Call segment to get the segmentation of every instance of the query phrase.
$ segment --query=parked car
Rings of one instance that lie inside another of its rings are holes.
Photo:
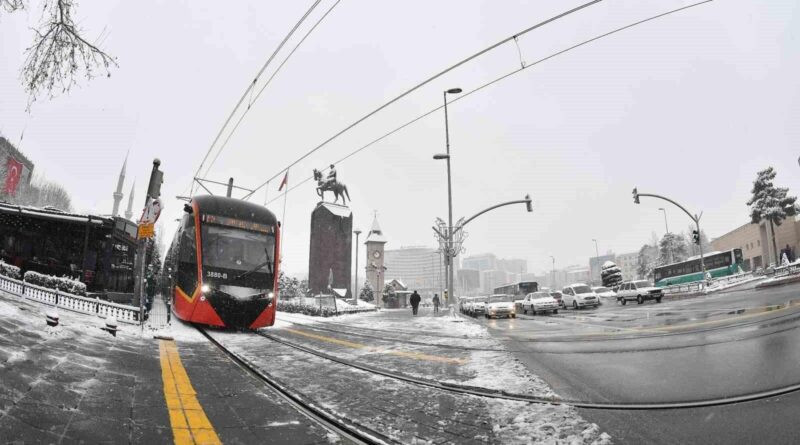
[[[602,286],[598,286],[592,288],[592,289],[600,300],[601,305],[604,299],[611,300],[616,300],[617,295],[615,291],[609,288]]]
[[[468,301],[465,306],[465,313],[470,316],[474,317],[486,314],[486,304],[485,302],[487,297],[471,297]]]
[[[572,307],[573,309],[577,309],[581,307],[597,307],[599,304],[599,299],[589,286],[583,283],[574,283],[562,289],[563,296],[562,307]]]
[[[486,312],[485,314],[486,318],[497,318],[503,316],[511,318],[516,318],[516,313],[514,305],[514,295],[495,294],[490,297],[486,306]]]
[[[540,292],[528,293],[523,301],[522,299],[522,310],[524,314],[530,313],[535,316],[537,312],[544,313],[551,312],[556,315],[560,306],[558,301],[547,292]]]
[[[638,280],[636,281],[624,282],[621,286],[617,294],[617,299],[622,305],[626,305],[628,301],[637,301],[638,304],[642,304],[647,300],[654,300],[658,303],[660,303],[663,296],[663,292],[662,289],[655,287],[647,280]]]
[[[555,299],[558,303],[559,305],[563,307],[562,301],[563,299],[563,295],[560,291],[550,290],[552,291],[548,291],[549,295]]]

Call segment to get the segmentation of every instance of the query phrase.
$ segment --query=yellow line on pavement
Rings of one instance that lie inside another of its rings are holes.
[[[419,360],[445,363],[464,364],[468,361],[464,359],[433,355],[409,351],[402,351],[383,348],[372,347],[362,344],[321,335],[307,332],[295,329],[284,329],[288,332],[326,342],[357,349],[366,349],[372,352],[382,353]]]
[[[213,445],[221,443],[214,429],[200,405],[185,369],[182,364],[175,342],[162,340],[159,344],[160,358],[165,399],[169,414],[175,445],[194,444],[204,444]]]

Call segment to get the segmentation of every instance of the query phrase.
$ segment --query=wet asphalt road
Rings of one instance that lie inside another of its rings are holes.
[[[534,373],[544,378],[561,397],[586,401],[648,403],[698,401],[750,394],[800,383],[800,306],[791,302],[800,298],[800,284],[758,290],[749,285],[734,291],[707,297],[623,306],[608,302],[598,309],[561,311],[555,316],[520,316],[510,320],[483,320],[494,337],[506,341],[509,349]],[[752,402],[706,408],[645,411],[580,410],[583,416],[597,423],[620,443],[796,443],[800,433],[800,392]]]

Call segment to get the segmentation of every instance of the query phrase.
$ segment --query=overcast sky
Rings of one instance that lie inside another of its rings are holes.
[[[449,108],[455,216],[468,216],[490,205],[531,194],[535,209],[530,215],[522,206],[503,208],[482,216],[468,226],[467,255],[491,251],[500,257],[526,257],[531,271],[549,270],[552,254],[558,267],[588,263],[597,238],[601,252],[632,252],[664,229],[663,202],[645,199],[636,207],[630,189],[666,195],[703,214],[701,225],[714,238],[747,222],[749,193],[757,171],[771,165],[778,169],[777,184],[800,191],[800,12],[796,1],[719,0],[631,29],[547,61],[452,104]],[[126,152],[130,150],[125,202],[132,179],[137,178],[136,207],[140,210],[152,159],[159,156],[165,174],[163,219],[170,236],[183,205],[173,197],[187,191],[194,172],[227,115],[263,63],[312,2],[143,1],[81,0],[76,15],[88,38],[101,37],[102,46],[120,62],[110,78],[99,78],[52,100],[39,100],[28,114],[19,73],[40,10],[34,0],[27,11],[0,16],[0,132],[15,143],[25,130],[21,148],[45,177],[66,186],[78,211],[110,214],[117,176]],[[389,1],[343,0],[295,54],[258,99],[207,177],[224,182],[232,175],[239,186],[254,187],[345,126],[425,78],[487,46],[581,2],[549,1]],[[356,226],[368,231],[375,210],[391,247],[435,244],[430,228],[436,216],[447,217],[446,165],[430,157],[444,150],[444,115],[439,111],[336,166],[340,178],[349,188]],[[290,173],[290,185],[442,102],[442,90],[458,86],[467,92],[521,65],[517,48],[512,42],[430,84],[300,163]],[[690,2],[672,1],[608,0],[519,38],[519,51],[528,63],[595,35]],[[285,216],[282,198],[268,205],[285,223],[284,269],[291,274],[307,274],[310,215],[318,199],[310,182],[289,194]],[[667,204],[670,230],[686,230],[691,220]],[[324,0],[288,47],[334,2]],[[276,197],[279,178],[268,186],[269,199]],[[253,200],[264,204],[264,189]]]

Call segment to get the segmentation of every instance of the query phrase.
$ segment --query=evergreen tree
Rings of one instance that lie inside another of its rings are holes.
[[[363,301],[370,302],[374,301],[374,294],[373,290],[369,281],[365,281],[365,282],[360,291],[359,295],[359,299]]]
[[[658,248],[655,246],[646,244],[640,249],[637,261],[637,277],[640,279],[646,279],[652,277],[654,267],[657,265],[658,257]]]
[[[611,288],[618,285],[623,281],[621,269],[612,261],[606,261],[602,267],[601,274],[602,284],[606,287]]]
[[[686,239],[681,235],[673,233],[666,233],[662,238],[659,244],[658,263],[661,265],[669,264],[684,261],[688,256],[688,252]]]
[[[758,224],[762,221],[768,221],[772,234],[773,249],[775,253],[775,264],[779,264],[778,251],[775,236],[775,226],[780,226],[783,220],[790,216],[796,216],[798,209],[795,196],[788,196],[788,188],[775,187],[773,181],[776,175],[775,171],[771,166],[757,173],[757,177],[753,184],[752,197],[747,203],[751,210],[751,220],[753,224]]]

